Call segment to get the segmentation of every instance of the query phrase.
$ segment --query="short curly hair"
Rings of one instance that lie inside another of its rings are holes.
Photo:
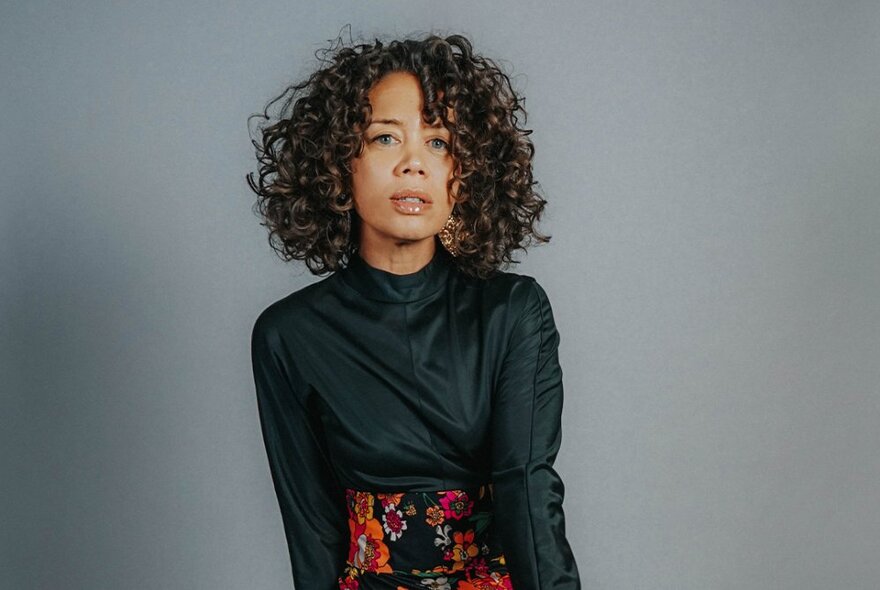
[[[302,260],[313,274],[320,275],[344,268],[359,245],[359,221],[351,195],[351,160],[361,153],[365,142],[362,131],[372,116],[367,94],[377,81],[390,72],[410,72],[418,78],[424,97],[423,119],[431,125],[439,119],[450,134],[454,171],[448,187],[460,182],[455,207],[465,230],[455,262],[461,272],[473,277],[488,278],[503,265],[514,263],[512,253],[536,243],[549,243],[551,236],[539,233],[536,228],[546,202],[537,191],[531,167],[535,149],[528,136],[533,132],[520,126],[520,116],[525,124],[524,99],[515,92],[508,77],[493,61],[474,53],[471,42],[459,33],[442,38],[432,33],[424,38],[346,45],[339,38],[336,45],[318,52],[324,65],[302,82],[289,86],[256,117],[269,122],[258,129],[257,139],[251,138],[260,165],[257,179],[249,172],[246,183],[257,196],[254,211],[269,230],[269,244],[283,260]],[[276,121],[269,117],[270,106],[286,97]],[[450,122],[447,109],[454,113]]]

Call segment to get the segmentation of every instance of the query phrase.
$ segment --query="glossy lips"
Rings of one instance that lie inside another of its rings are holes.
[[[404,214],[418,214],[432,206],[432,201],[424,191],[416,189],[403,189],[394,193],[390,199],[395,209]],[[416,201],[413,197],[416,197],[422,201]],[[403,200],[408,197],[410,199]]]

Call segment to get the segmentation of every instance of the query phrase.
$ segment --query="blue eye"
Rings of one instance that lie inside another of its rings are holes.
[[[430,141],[435,142],[439,142],[440,144],[439,146],[435,144],[434,143],[434,147],[438,147],[440,149],[448,149],[448,143],[444,140],[437,138],[435,138]]]
[[[384,138],[393,139],[391,135],[389,134],[382,134],[378,136],[376,136],[372,141],[377,142],[383,145],[389,145],[391,144],[381,141]]]

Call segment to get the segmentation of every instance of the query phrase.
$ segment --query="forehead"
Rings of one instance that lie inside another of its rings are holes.
[[[373,121],[395,119],[399,121],[404,115],[419,116],[424,107],[424,96],[418,78],[410,72],[392,72],[382,77],[369,91],[368,96],[373,115]],[[446,117],[450,122],[455,120],[454,111],[451,107],[447,107]],[[441,100],[443,95],[442,90],[439,94]]]

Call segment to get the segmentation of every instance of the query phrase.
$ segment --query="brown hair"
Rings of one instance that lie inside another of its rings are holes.
[[[533,132],[520,126],[526,119],[523,101],[512,88],[509,77],[491,60],[472,53],[472,45],[463,35],[440,36],[430,35],[421,40],[400,40],[345,46],[342,42],[320,52],[324,66],[271,101],[258,117],[270,122],[269,107],[286,96],[277,120],[259,129],[260,138],[252,140],[259,164],[259,176],[247,175],[248,186],[258,195],[254,210],[269,230],[269,244],[283,260],[303,260],[314,275],[340,270],[358,247],[359,219],[353,208],[350,161],[363,150],[364,138],[359,130],[367,127],[371,112],[367,96],[374,83],[390,72],[403,71],[415,74],[425,95],[423,119],[430,125],[439,119],[451,134],[451,153],[456,166],[450,185],[460,181],[456,210],[467,233],[460,243],[460,253],[454,262],[463,273],[485,279],[501,266],[513,262],[512,253],[535,243],[549,243],[551,236],[540,234],[535,227],[547,202],[537,193],[532,174],[533,145],[528,136]],[[455,122],[447,120],[447,107],[453,109]]]

